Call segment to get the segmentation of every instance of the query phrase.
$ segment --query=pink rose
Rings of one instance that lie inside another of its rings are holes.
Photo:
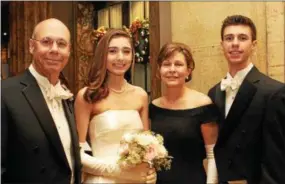
[[[154,144],[150,144],[152,145],[149,145],[147,149],[146,154],[144,157],[144,159],[148,161],[152,161],[157,155],[157,149],[155,145]]]

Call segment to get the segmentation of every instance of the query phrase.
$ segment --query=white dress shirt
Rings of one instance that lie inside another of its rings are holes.
[[[227,74],[227,78],[225,79],[233,80],[237,81],[238,85],[239,86],[235,89],[227,88],[226,91],[225,108],[225,117],[227,117],[229,111],[234,101],[241,84],[243,84],[242,83],[246,76],[252,68],[254,66],[251,62],[247,67],[237,72],[233,79],[229,72]]]
[[[60,81],[54,86],[52,86],[52,85],[47,78],[41,75],[34,69],[33,65],[30,65],[29,70],[31,73],[35,78],[39,85],[46,102],[49,110],[53,119],[60,137],[62,145],[64,149],[65,153],[67,159],[72,172],[71,183],[74,183],[74,161],[73,157],[71,137],[70,133],[70,129],[65,114],[62,103],[62,99],[58,98],[54,98],[55,95],[51,95],[48,91],[49,89],[53,89],[54,91],[52,92],[59,91],[63,94],[62,90],[66,91],[66,99],[68,96],[70,97],[74,96],[68,91],[67,91],[61,86]]]

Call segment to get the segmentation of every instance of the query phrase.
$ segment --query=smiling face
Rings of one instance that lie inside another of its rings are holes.
[[[185,79],[189,76],[191,71],[189,67],[188,69],[187,63],[185,57],[182,52],[175,51],[171,56],[162,61],[160,68],[160,74],[162,82],[166,84],[166,86],[171,87],[184,85],[185,83]]]
[[[107,60],[107,70],[109,74],[119,76],[123,76],[130,67],[132,63],[133,57],[132,49],[130,41],[130,39],[122,36],[118,37],[114,37],[110,42],[108,47]]]
[[[57,75],[61,72],[68,62],[69,57],[70,53],[70,34],[68,28],[64,24],[59,21],[55,19],[49,19],[42,22],[35,27],[33,38],[29,42],[29,48],[30,52],[33,56],[33,65],[38,72],[42,75],[47,77],[53,75]]]
[[[252,53],[256,46],[256,41],[257,40],[253,41],[250,27],[245,25],[229,25],[231,26],[227,26],[224,30],[223,36],[223,40],[221,41],[221,45],[223,49],[224,53],[229,65],[232,66],[240,68],[244,68],[250,63],[249,59]]]

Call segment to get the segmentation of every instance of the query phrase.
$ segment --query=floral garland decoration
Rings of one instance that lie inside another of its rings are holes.
[[[135,61],[139,63],[145,63],[149,62],[149,20],[147,19],[142,19],[136,18],[132,23],[130,26],[129,30],[132,36],[135,49]]]
[[[103,26],[99,27],[99,28],[94,30],[92,33],[93,40],[96,45],[97,45],[100,39],[105,35],[108,30],[108,28],[106,28]]]

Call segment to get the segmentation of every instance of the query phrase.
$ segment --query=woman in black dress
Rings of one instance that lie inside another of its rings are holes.
[[[164,93],[161,97],[154,100],[149,106],[149,114],[151,121],[151,130],[164,136],[164,144],[170,155],[174,157],[171,166],[171,170],[159,172],[157,183],[162,184],[178,183],[181,184],[212,184],[217,183],[217,172],[215,163],[213,150],[217,137],[218,128],[216,122],[218,118],[218,111],[208,96],[185,86],[185,82],[190,81],[192,72],[195,65],[190,50],[185,44],[179,43],[170,43],[163,46],[159,54],[157,62],[159,69],[158,74],[165,87]],[[207,164],[205,161],[207,157]],[[203,159],[205,164],[203,166]]]

